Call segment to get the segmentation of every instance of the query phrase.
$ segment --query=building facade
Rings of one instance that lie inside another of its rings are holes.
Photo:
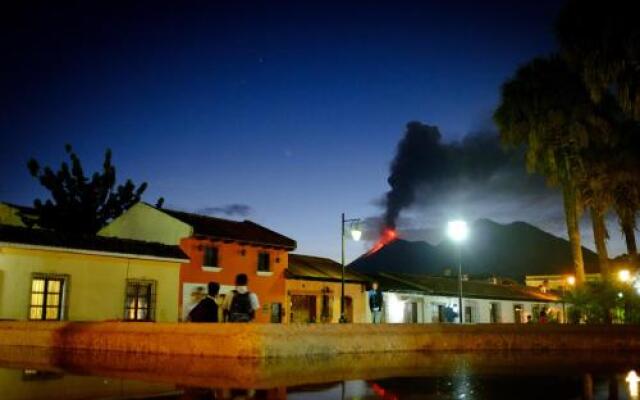
[[[246,273],[249,279],[249,289],[258,295],[262,307],[256,314],[256,321],[277,323],[286,321],[285,271],[288,264],[288,253],[296,248],[296,241],[250,221],[234,221],[172,210],[158,209],[144,203],[138,203],[99,232],[104,236],[153,241],[171,245],[179,245],[189,259],[181,265],[179,291],[180,319],[184,320],[191,309],[206,292],[206,284],[212,280],[221,284],[221,294],[226,295],[234,288],[235,276],[240,273]]]
[[[286,277],[287,315],[289,323],[338,323],[341,315],[341,265],[333,260],[326,258],[296,254],[290,254]],[[347,322],[360,323],[369,322],[366,311],[367,307],[366,287],[369,283],[369,278],[353,271],[345,270],[345,317]]]
[[[482,281],[463,281],[462,314],[458,309],[458,281],[454,278],[409,275],[390,273],[380,273],[371,277],[379,282],[385,298],[384,321],[390,323],[459,323],[461,314],[465,323],[527,323],[529,315],[534,323],[538,320],[543,309],[550,321],[561,323],[565,321],[566,307],[557,295],[513,284],[505,285],[496,282]]]
[[[4,225],[0,225],[0,319],[13,320],[61,320],[90,321],[121,320],[174,322],[178,320],[178,294],[180,266],[187,258],[178,247],[130,240],[72,235],[43,230]]]

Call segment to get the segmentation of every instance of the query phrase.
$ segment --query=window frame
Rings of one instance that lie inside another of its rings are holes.
[[[69,275],[53,273],[42,273],[38,272],[32,274],[30,280],[28,310],[27,315],[29,321],[64,321],[67,317],[67,293],[69,285]],[[44,280],[42,292],[34,292],[33,284],[35,280]],[[58,292],[50,292],[49,285],[53,281],[58,281],[60,285]],[[57,315],[55,319],[51,319],[47,318],[47,310],[54,307],[57,311]],[[49,306],[49,297],[53,295],[58,295],[58,304],[55,306]],[[42,304],[34,304],[34,295],[42,295]],[[40,317],[32,317],[32,312],[35,308],[40,310]]]
[[[218,246],[204,246],[204,248],[202,256],[202,266],[205,267],[216,268],[220,268],[220,250]],[[210,251],[215,251],[215,265],[212,263],[207,262],[210,261],[208,255]]]
[[[262,273],[270,273],[272,272],[271,263],[271,255],[269,252],[263,251],[262,252],[258,252],[257,267],[257,272]],[[263,269],[263,259],[266,259],[266,269]]]
[[[157,284],[156,280],[130,278],[125,280],[125,286],[124,311],[123,320],[129,322],[156,322],[156,314]],[[147,307],[139,307],[139,301],[142,297],[139,289],[146,285],[147,285],[147,293],[146,295]],[[133,284],[136,288],[134,296],[129,296],[129,289]],[[139,319],[138,315],[141,310],[146,310],[145,319]],[[135,298],[134,306],[130,308],[130,298]],[[130,314],[135,317],[131,319]]]

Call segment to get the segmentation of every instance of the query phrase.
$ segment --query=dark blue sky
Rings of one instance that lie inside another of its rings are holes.
[[[418,120],[439,126],[447,141],[487,126],[502,83],[521,62],[553,50],[552,20],[561,4],[557,1],[507,2],[381,2],[337,3],[277,2],[174,2],[181,4],[161,5],[156,2],[64,2],[53,5],[43,1],[12,8],[2,5],[1,128],[0,200],[29,204],[41,191],[24,166],[30,156],[55,165],[63,159],[63,144],[72,143],[89,170],[98,167],[105,148],[112,148],[120,177],[149,182],[148,201],[164,195],[168,206],[192,211],[238,203],[251,206],[249,218],[298,239],[300,252],[339,257],[339,212],[366,218],[382,213],[375,203],[387,189],[388,166],[407,121]],[[351,257],[362,250],[362,245],[350,245]]]

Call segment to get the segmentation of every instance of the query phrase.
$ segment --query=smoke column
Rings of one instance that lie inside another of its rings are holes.
[[[422,182],[437,181],[439,177],[448,175],[442,169],[447,167],[445,149],[441,142],[441,136],[437,127],[415,122],[407,123],[405,137],[399,142],[396,155],[391,165],[388,181],[391,188],[386,195],[386,209],[384,218],[385,228],[395,228],[396,221],[401,210],[411,205],[415,198],[416,187]]]
[[[506,152],[501,148],[497,134],[492,131],[481,131],[468,135],[460,141],[444,143],[437,127],[417,122],[409,122],[406,127],[405,135],[398,144],[396,156],[392,162],[388,182],[391,188],[386,194],[386,209],[384,219],[385,228],[394,229],[400,212],[414,203],[418,193],[421,199],[441,198],[440,194],[457,190],[472,186],[481,186],[489,190],[498,190],[495,186],[497,174],[501,172],[503,176],[512,177],[512,181],[506,180],[507,187],[519,182],[529,183],[523,167],[522,152]],[[538,190],[539,186],[534,185],[525,190]]]

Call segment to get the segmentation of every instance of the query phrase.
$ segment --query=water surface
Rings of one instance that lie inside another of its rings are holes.
[[[405,353],[257,360],[247,360],[154,355],[136,355],[123,353],[54,351],[30,348],[0,347],[0,398],[9,400],[26,399],[215,399],[386,399],[602,399],[637,399],[637,381],[627,382],[631,370],[640,371],[640,355],[631,353],[547,352]]]

